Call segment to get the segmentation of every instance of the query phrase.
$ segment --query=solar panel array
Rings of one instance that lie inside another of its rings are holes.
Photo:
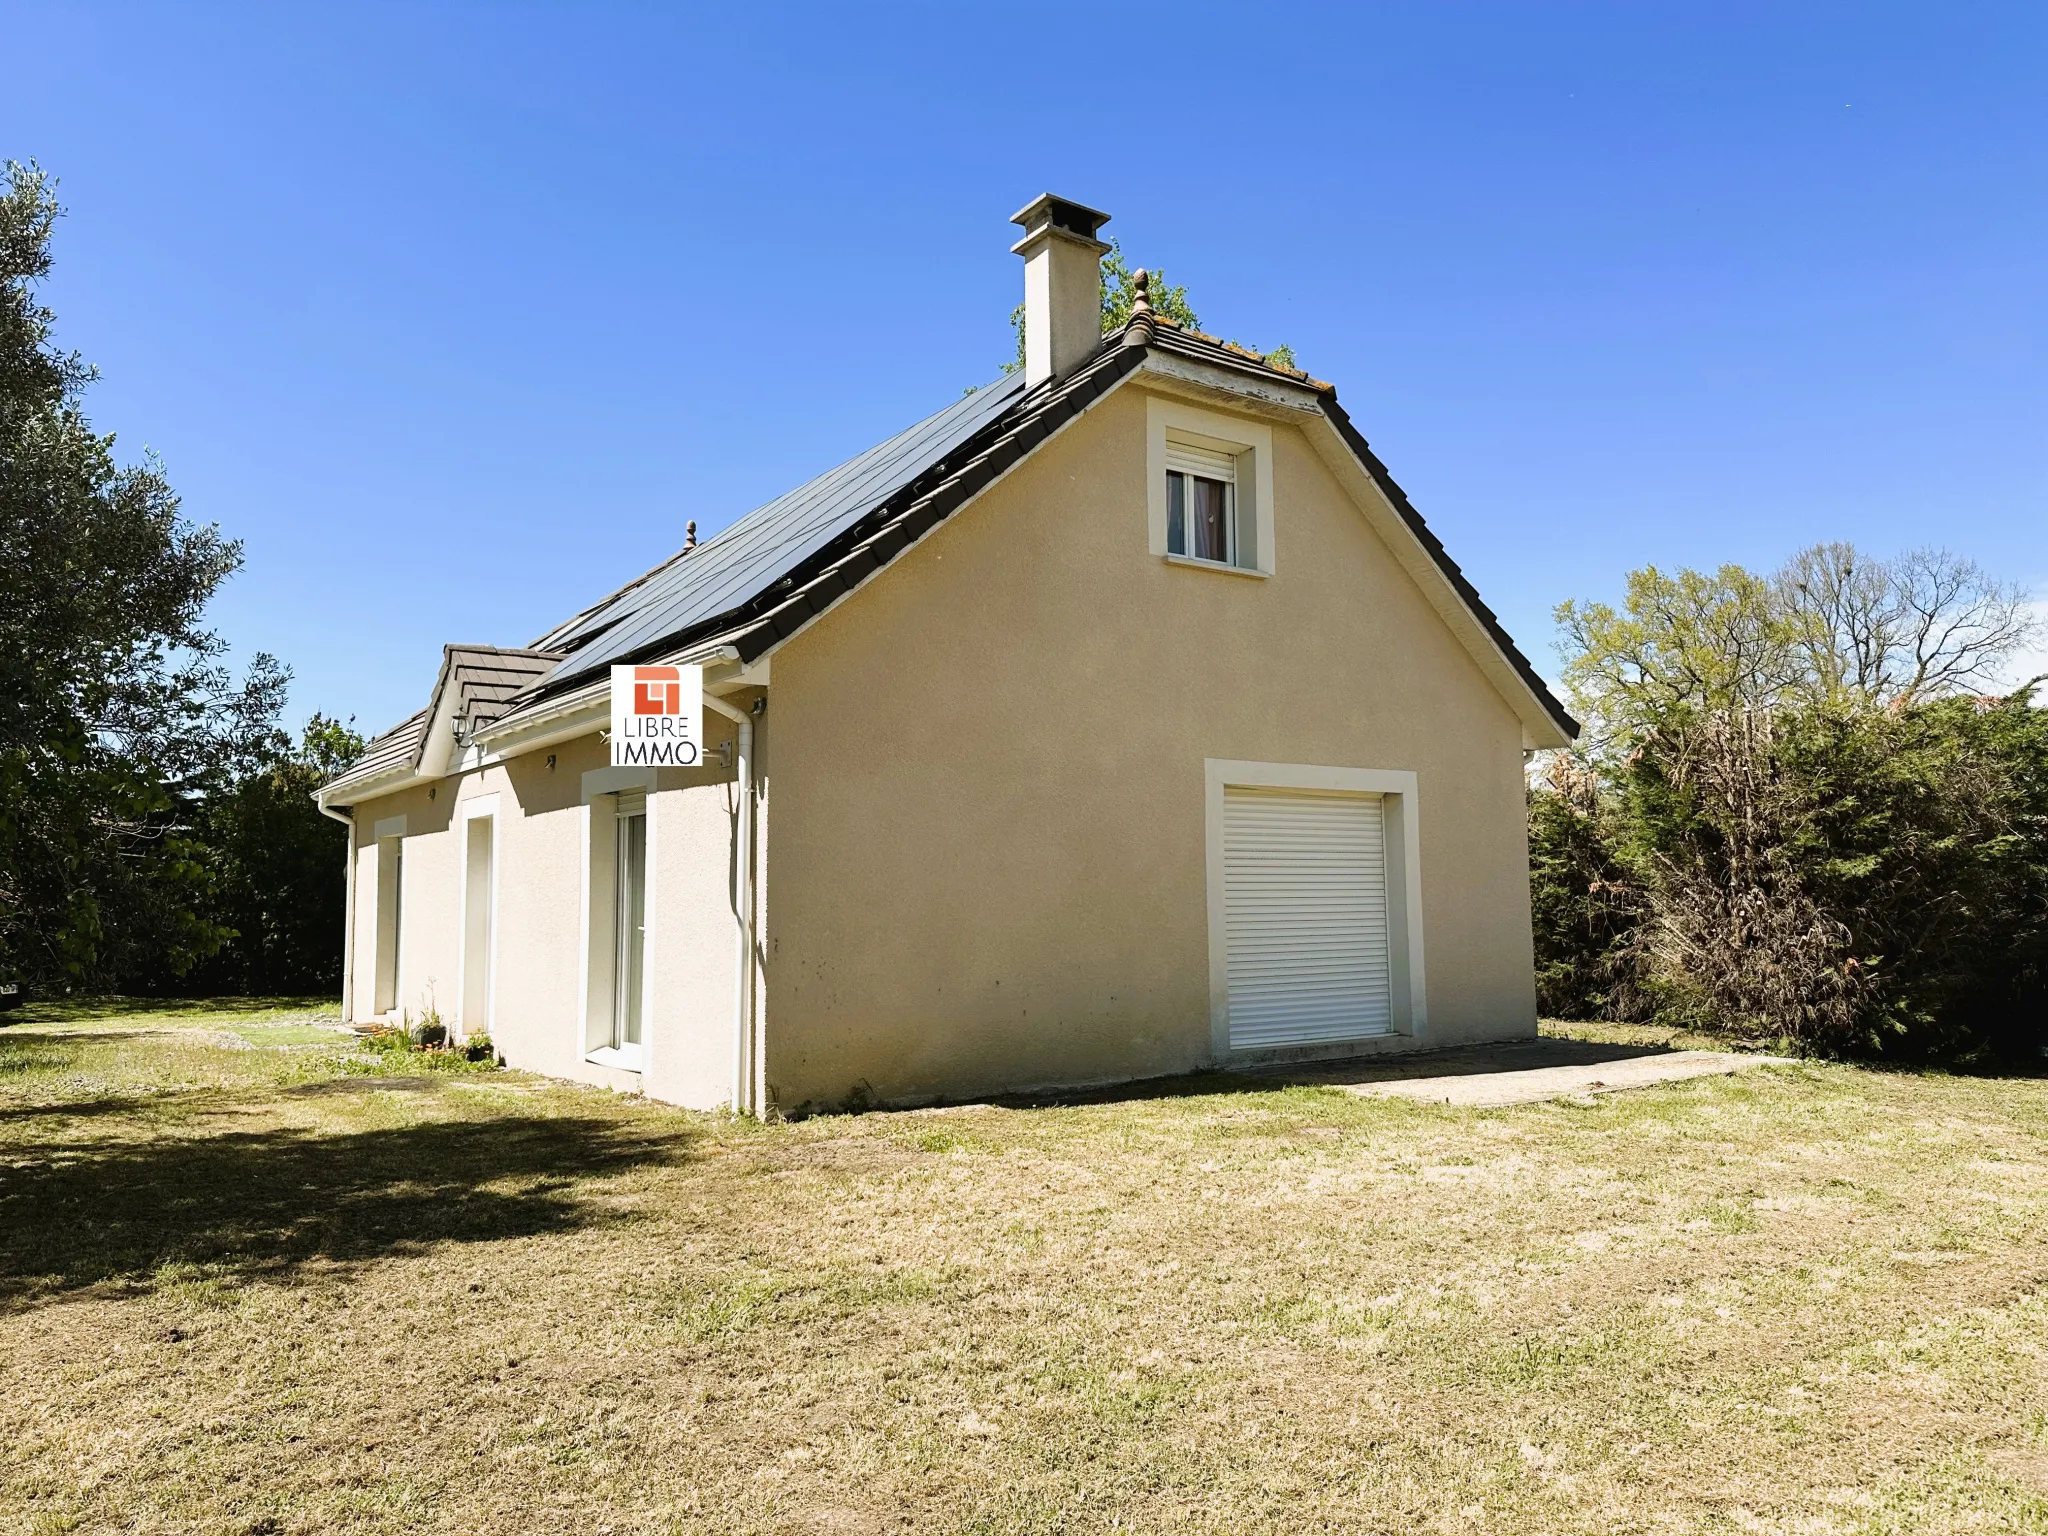
[[[712,538],[682,554],[535,642],[534,649],[575,652],[547,679],[550,690],[570,677],[587,674],[743,605],[853,526],[896,492],[994,421],[1025,392],[1022,375],[1013,375],[970,394],[892,438],[749,513]]]

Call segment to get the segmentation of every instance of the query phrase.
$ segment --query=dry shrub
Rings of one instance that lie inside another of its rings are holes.
[[[1785,1039],[1815,1053],[1955,1057],[2030,1050],[2043,1039],[2048,953],[2048,717],[2024,690],[1999,700],[1957,692],[2028,633],[2010,592],[1964,562],[1925,552],[1875,566],[1841,545],[1808,551],[1772,581],[1729,566],[1716,574],[1634,572],[1624,610],[1564,605],[1575,700],[1593,725],[1582,748],[1547,769],[1530,795],[1538,964],[1546,1004],[1567,1016],[1670,1020],[1756,1039]]]

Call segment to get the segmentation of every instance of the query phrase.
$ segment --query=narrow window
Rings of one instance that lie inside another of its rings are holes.
[[[639,1046],[642,1036],[646,874],[646,817],[643,811],[620,814],[617,821],[616,900],[616,956],[613,1046],[620,1048]]]

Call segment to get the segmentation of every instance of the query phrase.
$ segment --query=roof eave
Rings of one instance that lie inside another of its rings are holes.
[[[476,733],[473,744],[482,748],[487,760],[499,760],[585,735],[610,721],[610,670],[554,697],[532,699]],[[680,647],[655,659],[666,665],[709,665],[742,660],[738,648],[722,640]]]
[[[1174,347],[1175,332],[1163,331],[1160,339],[1145,349],[1144,368],[1149,382],[1186,394],[1222,403],[1278,419],[1294,420],[1316,413],[1328,390],[1285,376],[1269,368],[1219,348],[1203,348],[1203,355]]]
[[[420,773],[411,764],[400,764],[359,779],[339,778],[320,787],[315,794],[316,803],[322,808],[354,806],[364,800],[396,792],[418,783],[429,782],[433,776]]]

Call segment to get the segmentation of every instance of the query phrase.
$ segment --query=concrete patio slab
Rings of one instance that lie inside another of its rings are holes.
[[[1744,1053],[1693,1050],[1673,1051],[1546,1039],[1523,1043],[1431,1053],[1414,1057],[1318,1064],[1312,1068],[1274,1069],[1289,1081],[1335,1087],[1366,1097],[1396,1097],[1463,1107],[1502,1107],[1557,1098],[1600,1094],[1711,1075],[1722,1075],[1790,1063],[1790,1058]]]

